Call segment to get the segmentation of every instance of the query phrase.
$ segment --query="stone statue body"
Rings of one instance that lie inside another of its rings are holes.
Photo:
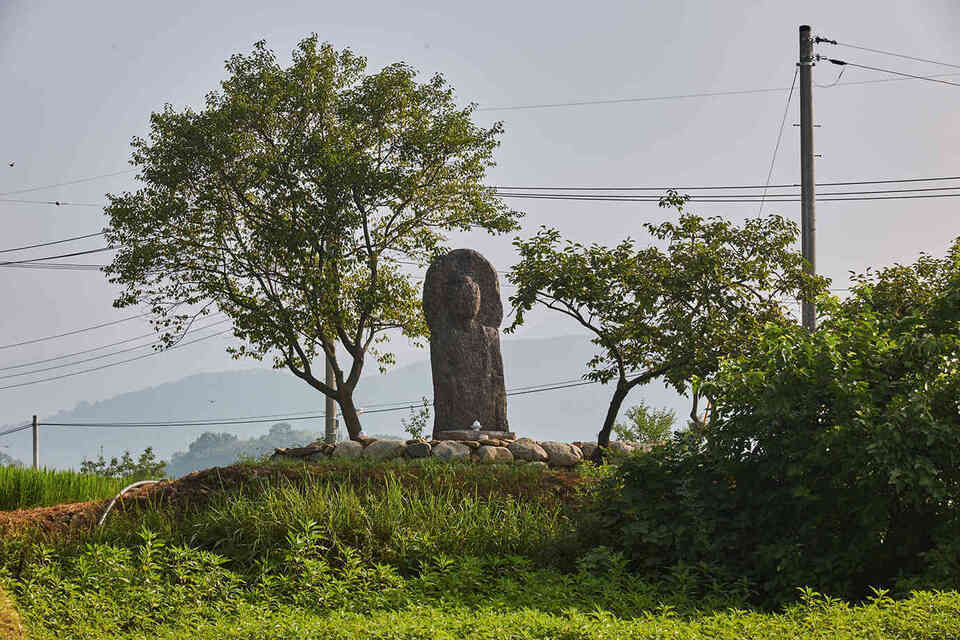
[[[423,309],[430,332],[430,344],[434,394],[434,438],[442,431],[470,429],[474,422],[479,422],[483,431],[507,431],[506,400],[499,332],[503,311],[496,271],[486,259],[474,250],[457,249],[436,260],[427,271],[424,286]]]

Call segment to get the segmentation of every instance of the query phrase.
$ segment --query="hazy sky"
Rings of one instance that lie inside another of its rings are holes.
[[[816,34],[860,45],[960,63],[960,7],[955,0],[916,2],[849,1],[599,2],[249,2],[0,2],[0,193],[127,169],[130,137],[146,133],[149,114],[164,104],[201,106],[202,97],[224,77],[223,60],[263,38],[285,60],[298,40],[312,32],[338,47],[348,46],[369,58],[371,70],[402,59],[427,75],[440,71],[456,89],[459,100],[490,107],[790,86],[797,54],[797,25],[811,23]],[[503,119],[506,131],[490,181],[501,185],[652,185],[758,184],[765,180],[787,94],[785,90],[758,94],[547,109],[484,111],[477,116],[484,123]],[[886,78],[883,74],[849,68],[838,86],[814,90],[819,181],[960,175],[960,87],[916,81],[843,86],[847,82]],[[842,288],[848,270],[914,259],[920,250],[940,254],[960,231],[952,199],[824,203],[818,205],[818,267]],[[98,272],[7,269],[0,270],[0,346],[131,316],[132,311],[111,308],[114,291]],[[218,339],[138,362],[72,378],[0,392],[0,424],[24,423],[32,413],[47,415],[83,399],[96,400],[198,372],[254,366],[230,361]],[[547,223],[579,241],[612,243],[628,235],[643,239],[641,224],[668,215],[654,205],[516,201],[525,212],[524,235]],[[98,231],[104,225],[99,208],[0,203],[0,249]],[[137,320],[23,348],[0,349],[0,367],[94,347],[148,332],[146,322]],[[118,177],[42,191],[0,197],[102,203],[104,194],[134,187],[130,173]],[[798,182],[797,103],[794,99],[772,182]],[[823,54],[911,73],[945,73],[951,69],[828,46]],[[502,269],[513,263],[512,238],[469,235],[454,244],[478,248]],[[575,327],[541,313],[517,336],[545,336],[574,332]],[[700,205],[695,211],[740,219],[756,213],[756,205]],[[102,246],[96,239],[1,257],[26,258]],[[814,70],[817,83],[833,83],[838,67],[820,64]],[[799,206],[787,203],[766,208],[798,219]],[[401,360],[426,357],[401,345]],[[75,257],[74,262],[97,263],[103,256]],[[0,378],[0,387],[34,378]]]

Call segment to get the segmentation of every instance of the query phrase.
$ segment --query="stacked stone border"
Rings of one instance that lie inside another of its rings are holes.
[[[346,441],[335,444],[328,444],[318,441],[305,447],[276,449],[273,458],[299,459],[314,462],[329,458],[362,458],[374,460],[433,458],[443,460],[457,460],[482,464],[508,463],[533,465],[543,467],[570,468],[591,457],[597,447],[597,442],[575,442],[537,441],[529,438],[509,439],[485,439],[460,441],[448,440],[394,440],[363,438],[355,441]],[[611,442],[607,450],[614,456],[623,456],[638,451],[645,452],[662,443],[654,442],[618,442]]]

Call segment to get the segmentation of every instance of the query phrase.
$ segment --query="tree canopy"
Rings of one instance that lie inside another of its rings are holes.
[[[616,380],[616,389],[597,441],[605,447],[623,401],[632,388],[660,378],[681,393],[687,391],[693,378],[715,371],[721,359],[739,353],[766,323],[791,323],[785,304],[790,299],[823,291],[827,280],[804,274],[802,257],[793,249],[799,231],[794,223],[778,216],[750,219],[740,225],[718,218],[704,218],[682,212],[685,198],[672,192],[661,201],[661,206],[674,206],[682,213],[677,221],[643,225],[654,241],[666,246],[639,248],[630,237],[613,247],[564,241],[556,229],[543,228],[532,238],[514,241],[521,258],[507,277],[518,288],[510,299],[515,313],[510,332],[523,323],[526,312],[539,304],[570,317],[592,333],[599,352],[588,364],[586,378],[604,383]],[[698,395],[694,393],[694,416]]]
[[[478,228],[497,234],[515,229],[520,214],[508,208],[482,183],[503,129],[499,123],[485,129],[472,122],[473,105],[457,107],[452,90],[439,74],[418,83],[414,69],[400,62],[367,75],[365,59],[346,49],[339,51],[312,36],[300,42],[286,68],[261,41],[249,55],[236,54],[226,62],[227,79],[207,96],[203,110],[177,110],[169,105],[151,116],[149,137],[134,138],[132,160],[143,186],[136,191],[110,196],[105,237],[118,251],[106,274],[123,289],[114,306],[149,304],[164,345],[177,343],[198,317],[219,311],[231,319],[236,342],[228,349],[236,357],[269,358],[338,402],[351,438],[362,430],[352,397],[368,353],[384,368],[393,358],[382,345],[393,330],[415,340],[426,334],[419,301],[419,284],[404,266],[408,261],[424,267],[442,248],[446,232]],[[313,368],[316,357],[331,363],[337,384],[332,389]]]

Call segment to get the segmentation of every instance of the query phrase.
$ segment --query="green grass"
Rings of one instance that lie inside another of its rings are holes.
[[[446,607],[415,607],[400,611],[381,611],[365,614],[334,612],[324,615],[296,608],[269,609],[261,606],[241,606],[234,616],[189,624],[158,627],[148,633],[127,632],[115,638],[172,640],[187,637],[197,640],[232,638],[272,640],[354,640],[358,638],[384,640],[487,640],[497,638],[517,640],[619,640],[626,638],[657,640],[783,640],[791,639],[817,640],[947,640],[960,637],[960,595],[954,592],[943,594],[921,593],[904,602],[851,607],[845,605],[797,607],[782,615],[735,611],[705,616],[695,620],[682,620],[664,613],[623,620],[601,612],[571,612],[563,614],[546,614],[535,609],[499,610]],[[67,637],[43,633],[33,636],[38,639]]]
[[[81,474],[73,471],[41,470],[10,466],[1,466],[0,471],[0,510],[11,510],[101,499],[114,496],[129,482],[121,478],[110,478],[88,474]]]
[[[720,577],[706,566],[680,566],[653,579],[631,571],[622,555],[597,543],[598,524],[582,518],[581,502],[590,498],[590,478],[603,471],[586,467],[580,476],[506,466],[490,467],[435,462],[372,464],[347,461],[316,465],[242,466],[213,473],[173,503],[159,498],[122,506],[104,529],[71,529],[56,535],[36,533],[0,540],[0,586],[13,595],[31,639],[235,638],[530,639],[672,638],[797,638],[960,638],[960,594],[919,592],[896,602],[883,594],[854,606],[810,591],[799,593],[796,605],[774,612],[751,609],[751,584]]]

